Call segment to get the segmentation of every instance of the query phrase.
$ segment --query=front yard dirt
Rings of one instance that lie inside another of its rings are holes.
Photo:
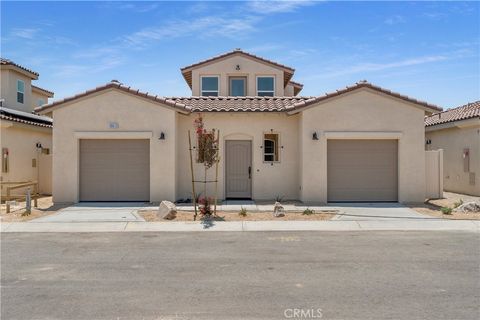
[[[270,220],[279,221],[291,221],[295,220],[300,221],[310,221],[329,220],[336,215],[336,211],[323,211],[308,215],[303,215],[302,212],[287,212],[284,217],[274,217],[272,212],[247,212],[247,216],[241,216],[236,212],[217,211],[217,217],[212,218],[215,221],[266,221]],[[157,210],[141,210],[137,213],[149,222],[158,221],[166,222],[171,221],[193,221],[193,217],[194,213],[190,211],[177,211],[176,219],[170,220],[161,219],[157,217]],[[200,220],[200,215],[198,215],[197,220]]]
[[[0,207],[0,222],[22,222],[27,221],[44,216],[50,215],[56,213],[60,209],[64,208],[66,206],[56,205],[52,203],[52,196],[47,196],[38,199],[38,207],[33,207],[33,200],[32,203],[32,207],[31,214],[27,216],[21,216],[25,211],[25,201],[17,201],[17,206],[11,206],[11,212],[6,214],[6,206],[3,202]]]
[[[409,207],[422,214],[423,214],[439,218],[450,219],[475,220],[480,220],[480,212],[474,213],[470,213],[456,212],[454,211],[450,214],[443,214],[441,210],[442,207],[446,207],[453,208],[461,201],[464,203],[475,201],[474,202],[480,203],[480,197],[476,197],[472,196],[453,193],[448,192],[444,192],[444,199],[439,199],[429,200],[422,205],[414,205]]]

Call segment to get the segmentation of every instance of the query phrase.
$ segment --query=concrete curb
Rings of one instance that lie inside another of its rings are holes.
[[[44,222],[40,223],[30,222],[22,222],[2,223],[0,227],[1,233],[22,232],[143,232],[173,232],[232,231],[236,232],[247,231],[459,231],[480,232],[480,220],[437,220],[433,219],[424,221],[403,221],[399,220],[381,221],[341,221],[337,220],[323,221],[249,221],[215,222],[209,225],[198,222],[86,222],[74,223]]]

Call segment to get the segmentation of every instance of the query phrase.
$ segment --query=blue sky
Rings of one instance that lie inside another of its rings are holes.
[[[318,1],[272,2],[260,1],[237,2],[9,2],[1,1],[1,55],[40,73],[39,86],[55,91],[57,99],[97,86],[114,79],[144,91],[167,96],[189,95],[190,91],[179,71],[180,67],[238,48],[296,68],[295,80],[304,84],[302,95],[320,95],[352,84],[363,79],[392,90],[445,107],[457,106],[480,98],[480,62],[480,2],[340,2]]]

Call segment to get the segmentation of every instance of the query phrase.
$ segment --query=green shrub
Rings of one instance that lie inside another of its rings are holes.
[[[247,210],[242,206],[240,211],[239,211],[238,215],[242,217],[246,217],[247,215]]]
[[[448,207],[443,207],[440,209],[442,213],[448,215],[452,214],[453,209]]]
[[[302,214],[303,215],[310,215],[315,214],[315,211],[310,209],[311,208],[308,208],[304,210]]]

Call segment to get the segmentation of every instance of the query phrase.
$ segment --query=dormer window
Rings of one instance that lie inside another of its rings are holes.
[[[25,89],[25,85],[24,81],[20,80],[17,80],[17,102],[23,104],[24,102]]]
[[[275,91],[274,78],[275,77],[269,76],[261,76],[257,77],[257,96],[274,96]]]
[[[219,77],[217,76],[202,76],[201,79],[201,95],[204,96],[218,96],[219,90]]]

